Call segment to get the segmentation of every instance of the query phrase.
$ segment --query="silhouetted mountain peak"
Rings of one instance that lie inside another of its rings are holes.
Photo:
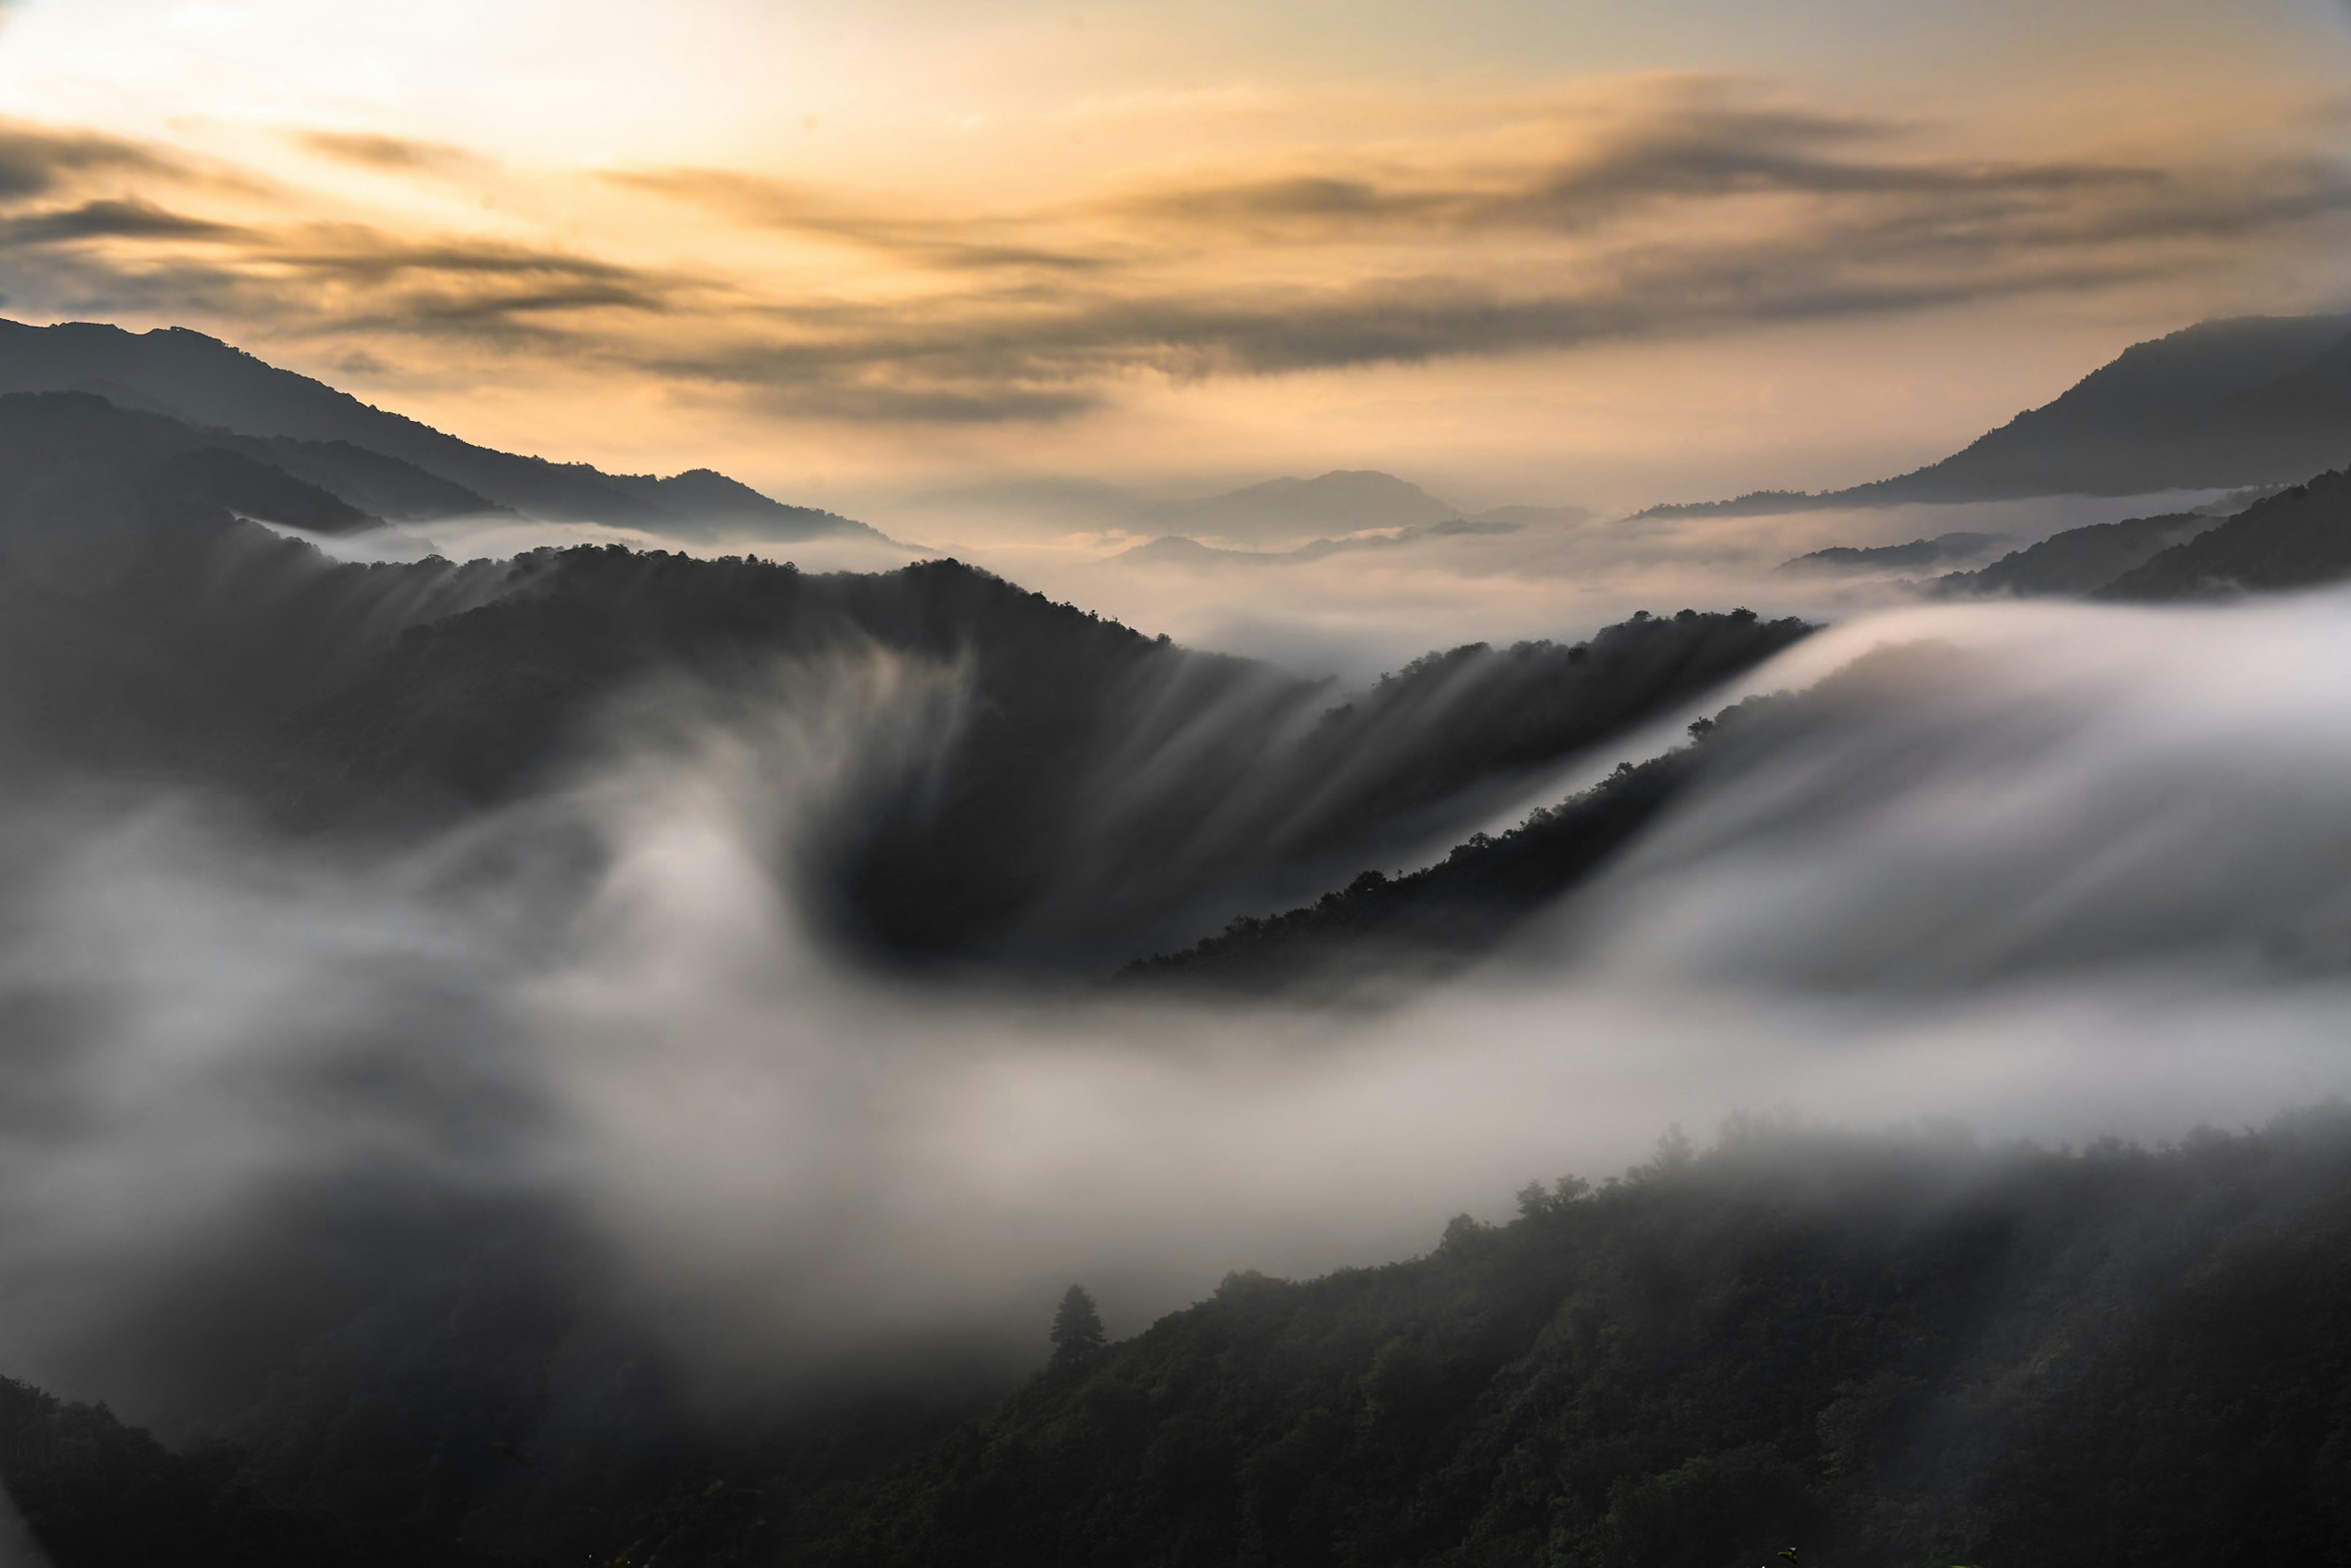
[[[1991,500],[2062,494],[2124,495],[2284,484],[2351,462],[2351,314],[2280,318],[2252,317],[2212,320],[2133,346],[2046,404],[2026,411],[1946,459],[1903,476],[1830,493],[1759,492],[1733,501],[1651,507],[1639,516],[1774,513],[1818,507]]]
[[[1152,510],[1153,519],[1178,532],[1259,543],[1296,542],[1313,538],[1384,528],[1422,526],[1458,517],[1458,509],[1406,480],[1374,470],[1334,470],[1307,480],[1288,476],[1214,497],[1164,505]]]
[[[828,535],[880,537],[863,526],[829,513],[779,504],[726,477],[704,469],[669,480],[607,475],[587,464],[554,462],[478,446],[183,327],[132,333],[108,324],[78,322],[42,328],[0,319],[0,392],[89,391],[121,403],[252,438],[313,443],[316,449],[290,465],[357,506],[374,494],[397,497],[401,516],[419,518],[494,508],[546,520],[601,523],[699,539],[742,532],[766,540],[790,541]],[[338,461],[337,448],[354,449],[403,464],[427,478],[389,475],[379,463]]]

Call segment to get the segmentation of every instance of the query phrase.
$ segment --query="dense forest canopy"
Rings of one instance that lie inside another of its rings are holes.
[[[1237,1273],[1200,1304],[1097,1349],[1092,1301],[1072,1286],[1054,1321],[1055,1355],[982,1417],[961,1420],[977,1389],[755,1419],[716,1441],[676,1429],[656,1390],[625,1381],[627,1346],[580,1343],[552,1301],[521,1312],[478,1301],[387,1364],[345,1360],[361,1382],[176,1457],[108,1413],[0,1385],[0,1473],[35,1531],[72,1564],[350,1563],[828,1564],[1554,1563],[1760,1563],[1793,1540],[1806,1561],[1872,1568],[1966,1563],[2335,1563],[2351,1545],[2351,1122],[2338,1107],[2160,1148],[1980,1145],[1951,1134],[1843,1136],[1767,1120],[1738,1124],[1704,1154],[1674,1133],[1649,1162],[1595,1186],[1573,1177],[1530,1184],[1507,1225],[1458,1218],[1425,1258],[1299,1282]],[[545,1370],[555,1354],[613,1358],[615,1380],[586,1405],[556,1399]]]

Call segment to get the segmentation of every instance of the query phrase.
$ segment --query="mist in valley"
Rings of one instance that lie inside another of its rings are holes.
[[[1091,1281],[1115,1326],[1136,1328],[1241,1268],[1295,1277],[1419,1250],[1449,1213],[1496,1214],[1524,1181],[1636,1163],[1669,1124],[1701,1136],[1741,1113],[1857,1128],[1958,1125],[1980,1140],[2175,1139],[2199,1124],[2242,1125],[2351,1086],[2339,1042],[2351,928],[2338,802],[2351,773],[2351,601],[2323,595],[2212,612],[2024,606],[1918,610],[1842,624],[1687,706],[1708,712],[1749,693],[1813,694],[1741,729],[1700,784],[1593,882],[1468,973],[1336,1006],[1189,998],[947,977],[908,985],[840,956],[806,872],[891,780],[920,777],[956,733],[957,671],[875,653],[776,665],[749,695],[635,688],[603,716],[596,758],[537,796],[395,846],[287,837],[218,799],[131,786],[42,791],[10,803],[5,984],[12,1030],[5,1356],[25,1376],[185,1431],[225,1417],[280,1358],[381,1292],[433,1295],[474,1270],[527,1296],[558,1280],[582,1316],[657,1346],[703,1394],[805,1380],[892,1347],[950,1344],[1018,1362],[1067,1280]]]
[[[2351,1563],[2351,371],[2341,8],[2067,4],[2015,18],[1871,5],[1304,10],[762,7],[431,6],[396,20],[281,0],[0,0],[0,1568],[1593,1568]]]

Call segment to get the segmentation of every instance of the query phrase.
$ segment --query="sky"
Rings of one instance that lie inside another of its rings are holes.
[[[477,441],[632,472],[719,465],[784,498],[953,533],[1065,528],[1040,494],[1184,495],[1341,466],[1402,473],[1467,509],[1515,503],[1621,509],[1765,487],[1831,487],[1917,465],[2059,391],[2129,343],[2214,315],[2339,307],[2351,299],[2351,13],[2336,0],[1993,0],[1961,7],[1909,0],[1172,3],[419,0],[396,7],[306,0],[0,0],[0,313],[193,327]]]

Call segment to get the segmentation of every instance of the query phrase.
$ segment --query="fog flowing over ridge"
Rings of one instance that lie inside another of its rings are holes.
[[[1794,721],[1755,726],[1698,790],[1547,925],[1477,976],[1366,1013],[885,986],[822,958],[789,869],[854,816],[875,779],[914,771],[959,695],[954,669],[881,655],[785,664],[756,698],[641,700],[609,716],[609,746],[562,791],[470,819],[419,848],[364,851],[281,841],[216,804],[127,789],[12,804],[0,994],[13,1025],[0,1249],[11,1283],[0,1355],[24,1375],[168,1424],[220,1418],[321,1337],[469,1273],[529,1281],[657,1343],[703,1379],[807,1371],[874,1344],[960,1335],[1025,1343],[1058,1281],[1090,1278],[1121,1324],[1192,1297],[1232,1267],[1299,1272],[1413,1249],[1454,1208],[1490,1212],[1526,1177],[1607,1168],[1644,1151],[1664,1125],[1772,1107],[1864,1124],[1954,1116],[1989,1135],[2175,1134],[2200,1121],[2241,1122],[2351,1087],[2340,1046],[2351,925],[2338,804],[2351,780],[2351,600],[2319,596],[2218,611],[2148,612],[2051,606],[1934,609],[1857,623],[1801,645],[1739,688],[1825,685]]]

